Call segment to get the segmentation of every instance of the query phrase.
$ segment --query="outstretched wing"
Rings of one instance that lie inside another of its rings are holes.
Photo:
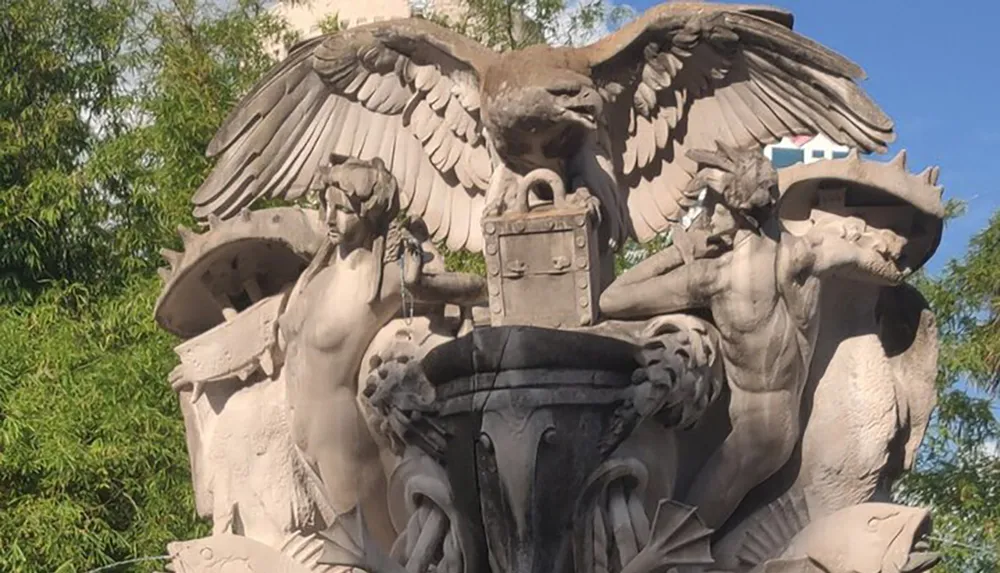
[[[480,250],[482,240],[478,223],[492,167],[479,116],[478,71],[495,56],[494,52],[456,33],[423,20],[399,20],[374,24],[308,40],[295,47],[286,60],[269,72],[233,111],[208,147],[208,156],[218,156],[217,165],[193,198],[196,217],[230,217],[259,198],[295,199],[305,193],[318,166],[332,155],[365,159],[381,158],[400,182],[402,207],[412,216],[423,219],[435,239],[447,241],[448,248]]]
[[[787,136],[823,133],[835,141],[865,151],[883,150],[894,138],[893,123],[855,82],[865,76],[857,65],[817,43],[791,31],[792,15],[775,9],[757,6],[670,3],[654,8],[622,30],[586,48],[596,82],[617,95],[608,112],[619,186],[628,194],[628,205],[635,233],[640,240],[648,240],[681,216],[682,192],[697,167],[686,155],[688,149],[715,149],[718,141],[737,147],[764,146]]]

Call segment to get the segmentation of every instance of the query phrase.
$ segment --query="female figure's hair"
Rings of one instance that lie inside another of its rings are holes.
[[[381,159],[376,158],[370,162],[349,158],[345,162],[333,167],[329,173],[330,182],[341,190],[358,215],[370,228],[375,235],[385,235],[400,212],[398,183],[394,176],[389,172]]]
[[[314,186],[319,192],[324,209],[332,209],[336,205],[329,205],[328,191],[332,190],[350,204],[372,242],[372,250],[375,260],[380,262],[369,302],[377,300],[381,291],[384,265],[399,259],[407,240],[411,238],[403,221],[399,220],[400,208],[398,182],[379,157],[367,162],[355,158],[346,158],[341,162],[326,169],[317,176]]]

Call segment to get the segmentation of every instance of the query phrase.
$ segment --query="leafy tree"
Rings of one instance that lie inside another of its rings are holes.
[[[226,5],[182,0],[163,6],[139,0],[17,0],[0,4],[0,60],[6,73],[0,101],[0,278],[0,349],[0,571],[81,571],[134,557],[163,555],[167,541],[201,536],[207,527],[195,517],[181,416],[166,377],[176,360],[170,349],[176,342],[154,325],[150,312],[161,285],[155,274],[159,247],[176,242],[175,227],[189,218],[188,198],[211,166],[203,150],[237,98],[273,63],[262,50],[262,40],[285,36],[284,27],[252,0]]]
[[[91,299],[81,283],[62,289],[48,289],[33,306],[0,308],[0,446],[4,452],[0,459],[0,571],[79,571],[138,556],[163,554],[167,540],[197,535],[205,526],[195,522],[186,453],[176,403],[164,379],[176,360],[169,351],[172,341],[151,322],[149,310],[158,288],[156,279],[134,279],[118,297]]]
[[[546,42],[561,45],[581,45],[595,40],[630,16],[632,12],[627,6],[615,4],[606,0],[580,0],[572,3],[561,0],[466,0],[464,13],[449,16],[431,11],[429,17],[498,50],[520,49],[527,46]]]
[[[317,27],[322,34],[327,34],[343,30],[346,27],[344,23],[340,21],[338,14],[334,13],[326,16],[320,21],[318,22]]]
[[[985,230],[974,236],[965,255],[949,263],[940,275],[920,282],[921,288],[936,312],[942,345],[938,379],[939,403],[927,440],[921,450],[916,471],[905,479],[900,488],[900,497],[908,501],[928,505],[934,510],[937,541],[946,559],[940,568],[944,573],[988,573],[1000,571],[1000,438],[995,399],[1000,381],[1000,222],[1000,212],[996,212]]]
[[[106,2],[46,0],[23,0],[0,3],[0,69],[4,76],[0,98],[0,241],[0,302],[29,299],[53,281],[91,280],[113,270],[104,264],[116,247],[103,223],[113,216],[115,200],[124,185],[122,175],[132,170],[118,161],[112,169],[101,142],[125,129],[119,108],[119,82],[128,64],[125,46],[136,8],[134,0],[110,0]]]

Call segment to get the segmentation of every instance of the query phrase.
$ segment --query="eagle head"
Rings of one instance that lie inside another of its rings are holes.
[[[482,115],[484,126],[500,156],[514,164],[522,162],[528,167],[548,166],[577,152],[589,133],[597,129],[602,120],[604,101],[590,77],[589,64],[572,50],[539,45],[505,54],[493,65],[487,69],[482,82]]]

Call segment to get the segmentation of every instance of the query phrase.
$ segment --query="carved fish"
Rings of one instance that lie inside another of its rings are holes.
[[[932,528],[928,510],[884,503],[864,503],[844,509],[814,522],[793,538],[789,546],[778,558],[766,562],[753,569],[752,573],[920,573],[929,570],[939,562],[939,556],[930,550],[927,538]]]
[[[170,568],[176,573],[310,573],[311,569],[297,562],[280,552],[250,538],[227,534],[223,534],[199,539],[168,544],[168,552],[172,558]]]

